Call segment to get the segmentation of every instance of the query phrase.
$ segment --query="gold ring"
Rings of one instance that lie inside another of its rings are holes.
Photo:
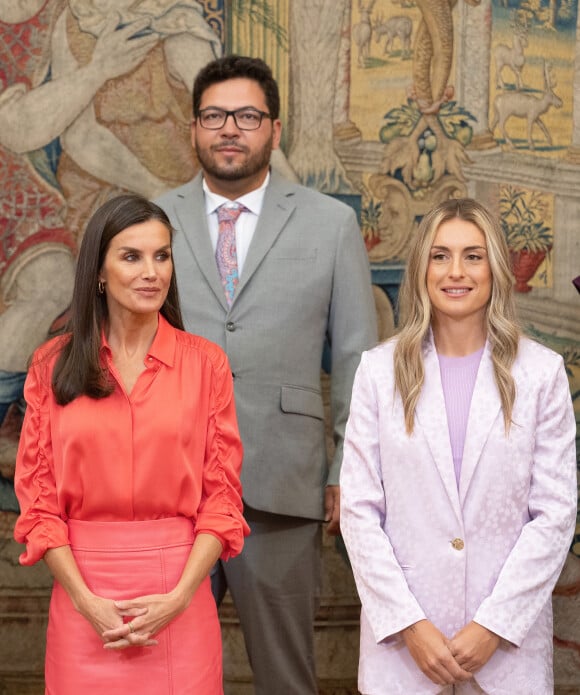
[[[132,624],[132,621],[129,621],[127,624],[131,633],[135,632],[134,631],[134,628]]]

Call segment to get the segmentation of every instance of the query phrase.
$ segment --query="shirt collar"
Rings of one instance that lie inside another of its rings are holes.
[[[257,216],[260,214],[266,189],[270,180],[270,173],[269,170],[263,183],[260,187],[249,192],[234,200],[242,204],[251,212]],[[231,200],[212,191],[208,187],[205,178],[202,178],[202,184],[205,200],[206,214],[209,215],[213,213],[224,203],[231,203]]]
[[[151,357],[171,367],[173,366],[175,357],[176,333],[176,329],[159,313],[158,320],[158,328],[150,348],[146,357]],[[111,349],[106,338],[104,330],[101,331],[101,351],[106,352],[110,357],[111,353]]]

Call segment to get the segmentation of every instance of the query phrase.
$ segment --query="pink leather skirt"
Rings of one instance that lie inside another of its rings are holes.
[[[195,594],[188,608],[157,635],[158,645],[150,647],[133,647],[117,651],[104,650],[101,640],[91,625],[74,608],[64,589],[55,581],[50,605],[45,672],[47,695],[222,695],[222,670],[221,637],[215,602],[211,593],[210,582],[207,577]],[[190,553],[194,537],[192,522],[182,517],[131,522],[91,522],[68,520],[72,553],[87,584],[96,595],[117,600],[170,591],[176,584]]]

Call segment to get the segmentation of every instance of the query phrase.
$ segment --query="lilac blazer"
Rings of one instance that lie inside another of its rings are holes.
[[[426,345],[424,356],[426,378],[417,407],[414,434],[406,435],[401,399],[394,395],[393,359],[394,340],[364,353],[355,380],[346,434],[341,480],[341,525],[362,605],[359,688],[364,695],[438,693],[441,689],[420,672],[405,646],[399,631],[416,621],[428,618],[449,638],[472,619],[503,637],[499,648],[487,664],[474,675],[485,693],[507,695],[548,695],[553,693],[551,594],[565,559],[575,527],[577,496],[574,413],[562,357],[542,345],[523,338],[512,370],[517,388],[511,431],[506,437],[498,389],[495,384],[489,344],[485,348],[479,368],[469,415],[459,489],[456,483],[438,360],[432,341]]]

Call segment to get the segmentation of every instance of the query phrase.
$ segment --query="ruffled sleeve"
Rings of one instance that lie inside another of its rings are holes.
[[[14,536],[19,543],[26,543],[26,549],[19,558],[21,565],[32,565],[43,557],[47,549],[69,544],[67,525],[61,515],[59,510],[53,462],[49,407],[51,397],[50,372],[49,366],[52,361],[48,357],[37,352],[34,357],[24,387],[24,394],[27,406],[17,454],[15,477],[15,490],[20,506],[21,513],[15,525]]]
[[[196,532],[214,535],[222,543],[223,549],[221,559],[226,560],[241,553],[245,537],[251,532],[243,516],[242,490],[240,480],[243,449],[239,434],[235,409],[232,377],[227,357],[222,353],[214,362],[212,401],[208,426],[203,478],[202,495],[196,522]]]

